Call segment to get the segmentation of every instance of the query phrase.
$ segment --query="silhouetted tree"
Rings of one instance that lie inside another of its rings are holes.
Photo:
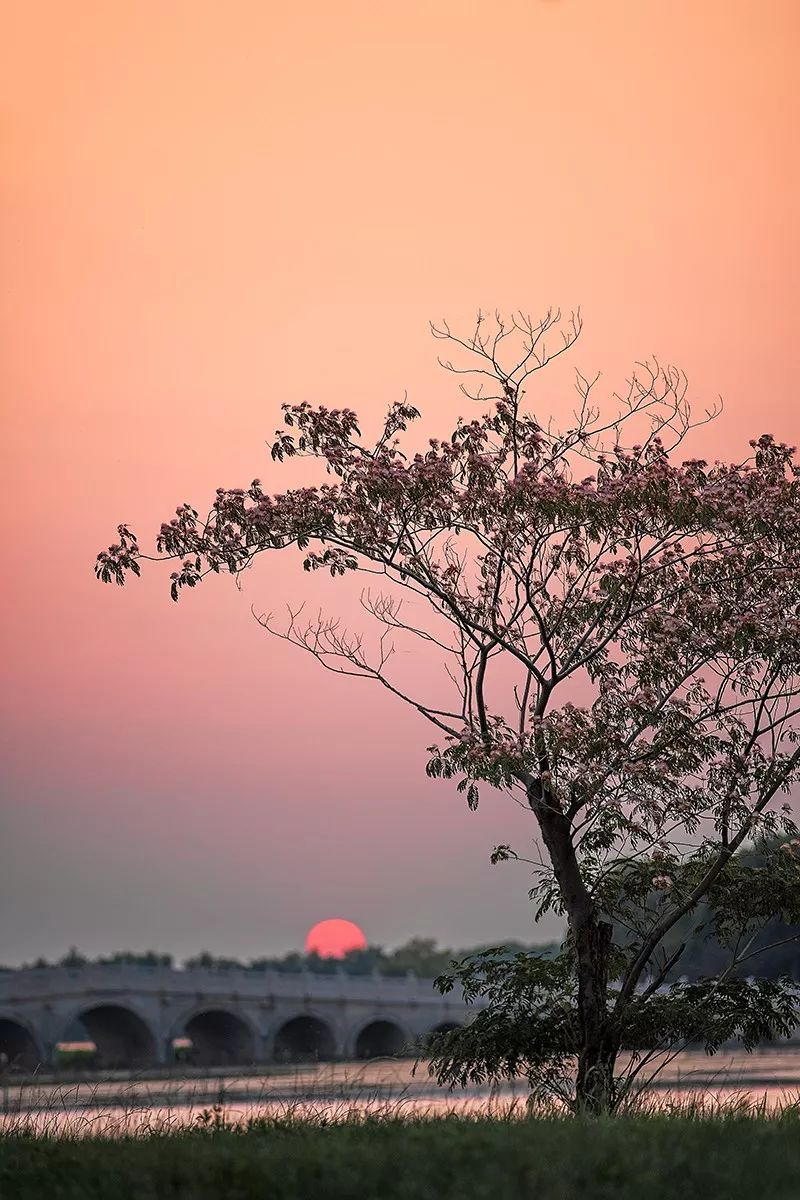
[[[376,442],[362,437],[355,412],[306,403],[287,406],[271,452],[275,462],[299,455],[320,461],[328,480],[270,495],[257,478],[247,487],[218,490],[206,515],[183,503],[157,534],[156,557],[176,562],[170,585],[173,598],[213,573],[239,575],[262,553],[298,547],[307,571],[365,572],[371,584],[361,601],[380,629],[374,648],[336,619],[290,609],[285,624],[263,615],[262,628],[310,653],[331,671],[373,680],[416,709],[438,732],[427,769],[432,777],[455,778],[471,809],[477,807],[481,784],[514,792],[534,815],[541,851],[532,892],[539,910],[564,913],[569,933],[559,957],[483,955],[456,971],[467,996],[491,1001],[468,1027],[439,1039],[433,1067],[444,1082],[523,1074],[534,1089],[564,1095],[576,1108],[602,1112],[617,1104],[654,1046],[670,1046],[691,1034],[712,1050],[732,1035],[748,1044],[793,1025],[793,998],[787,984],[725,978],[690,984],[665,984],[684,948],[665,952],[667,935],[705,900],[721,942],[734,937],[742,919],[799,918],[797,831],[780,798],[798,777],[798,660],[800,656],[800,472],[790,447],[762,434],[742,461],[722,464],[675,457],[692,424],[682,373],[657,363],[640,364],[607,415],[594,402],[595,382],[578,373],[575,418],[565,429],[526,407],[526,383],[579,337],[580,319],[548,312],[543,319],[479,320],[473,333],[462,339],[445,325],[433,331],[460,360],[443,362],[484,410],[407,457],[402,436],[419,413],[407,402],[392,404]],[[442,661],[452,682],[448,696],[431,698],[392,674],[395,642],[415,638],[421,656]],[[97,576],[120,584],[147,559],[129,526],[121,525],[118,542],[97,558]],[[736,854],[748,838],[781,833],[789,840],[763,867],[749,866]],[[643,1048],[632,1074],[617,1074],[621,1046]],[[624,945],[613,940],[615,922],[633,930]],[[493,859],[513,858],[511,847],[499,846]]]

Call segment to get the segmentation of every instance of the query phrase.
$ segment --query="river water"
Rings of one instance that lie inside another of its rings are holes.
[[[353,1113],[423,1115],[440,1115],[449,1112],[497,1114],[525,1110],[526,1088],[520,1083],[453,1091],[440,1088],[429,1076],[424,1062],[415,1068],[411,1059],[380,1059],[369,1061],[271,1069],[257,1073],[204,1074],[151,1078],[108,1076],[67,1083],[45,1078],[18,1084],[10,1078],[0,1083],[0,1130],[21,1127],[41,1133],[122,1135],[216,1119],[214,1113],[237,1122],[258,1115],[342,1119]],[[710,1104],[744,1100],[773,1109],[800,1101],[800,1045],[760,1050],[749,1055],[736,1051],[709,1056],[691,1050],[677,1054],[652,1083],[648,1093],[655,1103],[698,1097]]]

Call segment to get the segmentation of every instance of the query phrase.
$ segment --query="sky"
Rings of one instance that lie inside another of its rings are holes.
[[[359,922],[371,942],[391,947],[418,933],[458,947],[507,938],[543,941],[555,927],[534,927],[525,867],[487,862],[496,842],[526,847],[531,818],[503,797],[490,798],[472,815],[452,786],[424,777],[429,732],[422,721],[367,684],[330,678],[310,659],[262,634],[250,612],[304,599],[308,582],[293,559],[272,557],[249,575],[243,594],[225,579],[171,603],[159,571],[124,590],[100,587],[92,562],[125,520],[146,540],[181,501],[205,502],[219,485],[285,486],[265,450],[284,401],[355,407],[368,427],[403,392],[424,412],[426,434],[447,433],[460,402],[452,380],[437,368],[430,318],[467,329],[476,310],[581,306],[586,328],[571,362],[613,392],[635,360],[654,353],[683,367],[700,408],[721,396],[726,409],[698,447],[710,457],[740,456],[748,438],[768,429],[789,442],[800,439],[797,402],[800,163],[794,145],[800,121],[800,6],[793,0],[428,0],[285,4],[240,0],[81,0],[80,5],[30,0],[6,13],[0,68],[2,175],[0,306],[2,426],[2,808],[0,812],[0,962],[128,948],[257,956],[299,947],[314,921],[338,916]],[[537,383],[538,411],[563,411],[570,384],[558,374]],[[328,606],[352,612],[353,597],[316,585]]]

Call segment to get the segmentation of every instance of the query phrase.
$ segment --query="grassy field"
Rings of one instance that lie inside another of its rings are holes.
[[[620,1118],[616,1120],[516,1119],[361,1120],[327,1125],[293,1121],[254,1121],[247,1129],[207,1128],[125,1139],[38,1138],[15,1135],[0,1138],[0,1197],[4,1200],[291,1200],[544,1200],[684,1200],[685,1196],[708,1200],[797,1200],[800,1196],[800,1121],[795,1111],[778,1118],[658,1116]]]

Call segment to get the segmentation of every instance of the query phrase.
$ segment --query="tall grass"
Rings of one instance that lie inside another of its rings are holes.
[[[493,1116],[447,1115],[425,1119],[390,1107],[371,1113],[360,1107],[308,1116],[292,1112],[238,1121],[216,1106],[200,1111],[190,1126],[141,1128],[134,1135],[96,1136],[74,1133],[56,1137],[27,1133],[22,1126],[0,1138],[0,1194],[4,1200],[198,1200],[511,1200],[683,1200],[687,1197],[716,1200],[796,1200],[800,1194],[800,1115],[796,1104],[769,1113],[757,1104],[740,1101],[710,1104],[690,1100],[611,1119],[582,1120],[553,1112],[530,1115],[519,1105]]]
[[[294,1094],[277,1079],[156,1081],[111,1079],[40,1089],[40,1102],[31,1108],[31,1095],[16,1096],[0,1119],[0,1200],[270,1200],[502,1200],[519,1196],[536,1200],[694,1200],[800,1200],[800,1098],[787,1092],[777,1101],[731,1086],[718,1094],[653,1092],[628,1096],[624,1111],[613,1118],[590,1120],[572,1118],[555,1105],[533,1105],[507,1091],[461,1098],[443,1093],[427,1106],[420,1088],[378,1086],[368,1068],[343,1077],[343,1066],[297,1071]],[[240,1103],[223,1089],[231,1081],[252,1089]]]

